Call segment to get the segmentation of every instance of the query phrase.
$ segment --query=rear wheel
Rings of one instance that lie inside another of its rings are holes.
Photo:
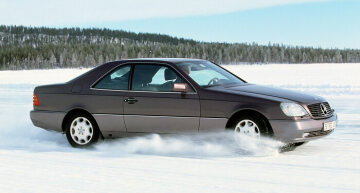
[[[97,141],[99,137],[99,130],[93,118],[85,114],[76,114],[70,118],[66,125],[66,135],[69,142],[73,147],[83,147],[88,146]]]

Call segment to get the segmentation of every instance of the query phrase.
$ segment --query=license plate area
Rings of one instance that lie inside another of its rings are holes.
[[[332,122],[327,122],[323,124],[323,130],[326,131],[332,130],[335,129],[336,125],[336,121],[330,121]]]

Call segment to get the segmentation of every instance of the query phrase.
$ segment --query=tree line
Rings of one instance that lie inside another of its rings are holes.
[[[221,43],[201,42],[188,39],[172,37],[167,35],[144,33],[136,33],[119,30],[99,29],[63,28],[59,29],[55,28],[40,27],[10,26],[0,25],[0,70],[32,69],[53,68],[84,67],[91,67],[108,61],[132,58],[165,57],[198,58],[210,60],[220,64],[234,64],[247,63],[251,64],[258,63],[264,64],[271,63],[351,63],[360,62],[360,50],[354,49],[325,49],[309,47],[293,46],[288,46],[276,44],[263,45],[242,43]]]

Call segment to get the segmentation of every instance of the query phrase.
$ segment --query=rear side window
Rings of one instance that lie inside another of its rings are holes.
[[[130,65],[128,65],[120,67],[111,73],[107,75],[97,83],[94,87],[95,88],[101,89],[120,90],[128,90],[128,86],[129,78],[131,67]]]

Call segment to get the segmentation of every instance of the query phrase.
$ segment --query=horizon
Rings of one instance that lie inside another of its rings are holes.
[[[82,0],[75,2],[68,0],[61,1],[55,0],[50,2],[42,0],[35,0],[30,2],[22,0],[13,1],[5,0],[0,3],[0,23],[4,25],[20,25],[34,27],[65,28],[78,27],[83,29],[94,28],[117,30],[138,33],[145,33],[167,35],[173,37],[212,43],[230,43],[266,45],[283,45],[291,47],[308,47],[324,49],[360,49],[360,39],[358,35],[360,31],[360,24],[356,23],[360,16],[360,1],[352,0],[284,0],[266,1],[262,0],[254,1],[247,0],[222,2],[218,0],[193,2],[186,0],[182,3],[176,2],[170,3],[164,0],[152,1],[135,0],[131,2],[107,0],[100,4],[95,1],[88,1]]]

